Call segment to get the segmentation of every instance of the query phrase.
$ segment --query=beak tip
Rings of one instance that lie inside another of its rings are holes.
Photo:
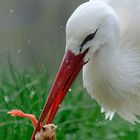
[[[48,117],[47,120],[47,124],[50,124],[52,121],[60,105],[69,89],[71,85],[77,76],[79,72],[82,68],[84,64],[84,58],[88,51],[88,48],[86,51],[81,54],[77,55],[74,54],[69,50],[66,51],[60,67],[59,71],[57,75],[54,83],[48,97],[47,102],[46,102],[40,117],[38,121],[38,123],[35,130],[33,134],[32,140],[34,140],[34,135],[35,137],[36,132],[40,130],[40,122],[44,122],[45,118],[46,120],[46,116]],[[57,126],[54,127],[57,129]],[[59,86],[58,84],[59,82]]]

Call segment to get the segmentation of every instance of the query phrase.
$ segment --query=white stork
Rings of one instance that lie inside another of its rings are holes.
[[[100,104],[102,108],[102,112],[105,112],[106,118],[109,118],[111,120],[115,112],[123,118],[128,121],[133,123],[135,122],[139,122],[137,115],[140,115],[140,0],[91,0],[79,6],[71,16],[68,21],[66,27],[66,49],[64,57],[61,66],[51,90],[49,96],[39,120],[39,122],[33,135],[33,139],[35,134],[39,129],[40,123],[43,123],[46,118],[46,114],[48,116],[47,123],[50,123],[53,119],[58,108],[63,99],[72,83],[83,66],[83,83],[90,95]]]

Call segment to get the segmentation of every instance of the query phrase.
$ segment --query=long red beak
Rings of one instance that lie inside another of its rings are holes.
[[[54,83],[50,92],[47,100],[44,107],[42,112],[38,121],[38,123],[34,132],[32,136],[32,140],[34,140],[36,132],[40,131],[40,125],[42,125],[45,120],[47,124],[52,122],[53,119],[59,107],[65,96],[71,85],[77,76],[79,72],[82,68],[85,63],[84,60],[84,56],[87,54],[88,50],[88,48],[86,51],[81,54],[77,55],[75,55],[69,50],[66,51],[61,65],[59,71],[57,75]]]

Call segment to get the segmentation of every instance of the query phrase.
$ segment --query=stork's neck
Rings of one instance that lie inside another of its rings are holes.
[[[118,41],[118,42],[111,41],[107,44],[105,45],[101,48],[99,50],[90,60],[87,65],[85,65],[83,73],[84,85],[86,87],[88,91],[91,95],[93,97],[98,101],[102,100],[97,98],[102,98],[106,100],[107,100],[107,102],[112,104],[113,100],[110,95],[115,95],[112,93],[119,92],[118,90],[124,89],[123,88],[124,85],[125,87],[125,80],[122,73],[124,72],[123,68],[122,57],[122,52],[121,52],[119,40]],[[107,108],[105,107],[109,105],[103,104],[101,105],[107,110],[112,110],[113,112],[113,108]]]
[[[133,52],[128,50],[126,47],[120,45],[120,39],[112,38],[111,37],[112,40],[99,49],[99,50],[96,54],[96,55],[91,58],[88,65],[86,66],[87,68],[87,72],[90,77],[87,79],[91,79],[92,81],[91,80],[92,88],[94,85],[95,93],[101,92],[99,93],[112,93],[112,94],[116,93],[118,94],[119,93],[126,92],[127,89],[129,92],[133,89],[131,89],[132,85],[132,81],[134,81],[135,80],[130,78],[132,77],[131,75],[135,73],[133,69],[138,67],[136,63],[134,63],[135,59],[133,56]],[[103,90],[107,90],[105,91],[97,91],[97,89]],[[86,73],[85,76],[87,75]]]
[[[103,26],[105,29],[104,28],[104,33],[107,33],[105,34],[107,35],[104,34],[105,38],[103,42],[103,44],[100,44],[101,46],[94,57],[95,57],[95,60],[93,61],[96,61],[98,65],[102,66],[101,67],[105,67],[109,69],[113,68],[114,69],[113,67],[116,67],[118,64],[119,66],[122,64],[120,64],[122,60],[122,48],[120,46],[120,25],[118,21],[118,19],[113,20],[115,19],[110,18],[109,21],[104,23]],[[114,23],[111,22],[114,20]],[[106,68],[102,68],[104,69]]]
[[[106,87],[108,87],[113,91],[115,87],[121,86],[119,87],[123,86],[122,83],[124,79],[125,72],[124,69],[124,65],[128,63],[127,60],[124,59],[124,55],[123,54],[122,49],[120,46],[120,28],[119,24],[115,24],[117,25],[113,27],[115,28],[110,28],[112,23],[111,22],[109,23],[105,23],[104,27],[106,27],[105,30],[109,32],[108,33],[106,39],[106,40],[99,49],[94,56],[90,58],[90,60],[86,66],[84,68],[84,75],[88,78],[84,78],[92,81],[90,82],[86,82],[92,84],[92,86],[89,86],[88,90],[92,90],[88,92],[93,92],[93,88],[91,89],[89,88],[94,86],[95,92],[97,92],[95,88],[99,89],[99,86],[101,90],[103,86],[104,88],[106,84],[107,85],[110,85]],[[108,93],[110,89],[106,89]],[[119,89],[121,89],[120,87]],[[90,78],[91,77],[93,78]]]
[[[120,71],[122,63],[121,65],[121,63],[123,59],[123,54],[121,46],[120,47],[121,41],[121,27],[119,18],[116,14],[114,10],[111,11],[113,12],[106,12],[107,14],[106,18],[102,24],[101,29],[103,33],[102,32],[102,37],[101,35],[103,41],[101,41],[100,46],[95,56],[95,60],[93,61],[97,61],[95,63],[97,62],[97,65],[100,65],[101,69],[103,69],[105,72],[106,73],[110,71],[114,72],[112,71]]]
[[[111,41],[107,43],[109,44],[105,44],[102,48],[99,49],[94,57],[94,60],[92,60],[96,62],[99,67],[102,67],[102,70],[106,70],[105,69],[108,71],[116,69],[114,70],[118,70],[117,69],[116,67],[119,65],[120,66],[121,64],[122,54],[120,46],[120,41],[119,39],[117,43],[117,41]]]
[[[84,85],[93,98],[95,98],[98,103],[104,108],[106,112],[117,112],[121,116],[127,120],[132,122],[136,119],[134,115],[139,113],[139,106],[137,107],[139,100],[140,66],[140,57],[139,40],[134,37],[135,32],[129,31],[128,33],[129,28],[124,28],[124,24],[120,23],[120,27],[115,17],[115,11],[113,15],[106,12],[106,18],[102,22],[96,37],[95,38],[95,43],[93,47],[97,45],[98,51],[92,51],[95,55],[91,57],[88,63],[84,66],[83,75],[83,79]],[[121,30],[121,34],[119,33],[119,29]],[[131,34],[134,36],[129,36]]]
[[[118,35],[117,37],[112,35],[111,37],[110,35],[110,41],[109,41],[105,44],[104,45],[104,46],[100,48],[95,57],[96,57],[95,60],[95,61],[99,61],[97,60],[100,59],[102,60],[98,60],[100,61],[99,64],[101,63],[102,65],[105,64],[103,65],[110,64],[112,66],[118,64],[120,64],[122,57],[122,51],[120,45],[120,38]]]

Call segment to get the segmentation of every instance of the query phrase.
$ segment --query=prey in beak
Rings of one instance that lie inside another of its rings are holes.
[[[40,126],[40,131],[37,132],[35,136],[35,140],[56,140],[56,132],[57,126],[53,124],[46,124],[48,125],[44,125]],[[20,110],[13,110],[6,113],[10,115],[13,117],[20,117],[27,118],[32,122],[34,129],[35,129],[38,122],[36,118],[33,114],[27,114]]]
[[[45,104],[42,112],[39,119],[36,127],[34,131],[32,136],[32,140],[34,140],[36,132],[40,131],[40,123],[41,125],[46,121],[47,124],[50,124],[53,120],[59,107],[61,104],[71,85],[77,76],[79,72],[82,68],[85,63],[84,60],[84,58],[88,51],[88,49],[84,51],[84,52],[77,55],[74,54],[69,50],[66,51],[59,70],[53,85],[50,92],[47,100]]]
[[[56,132],[57,126],[53,124],[49,124],[42,126],[42,127],[40,132],[36,132],[38,133],[35,135],[35,140],[56,140]]]

